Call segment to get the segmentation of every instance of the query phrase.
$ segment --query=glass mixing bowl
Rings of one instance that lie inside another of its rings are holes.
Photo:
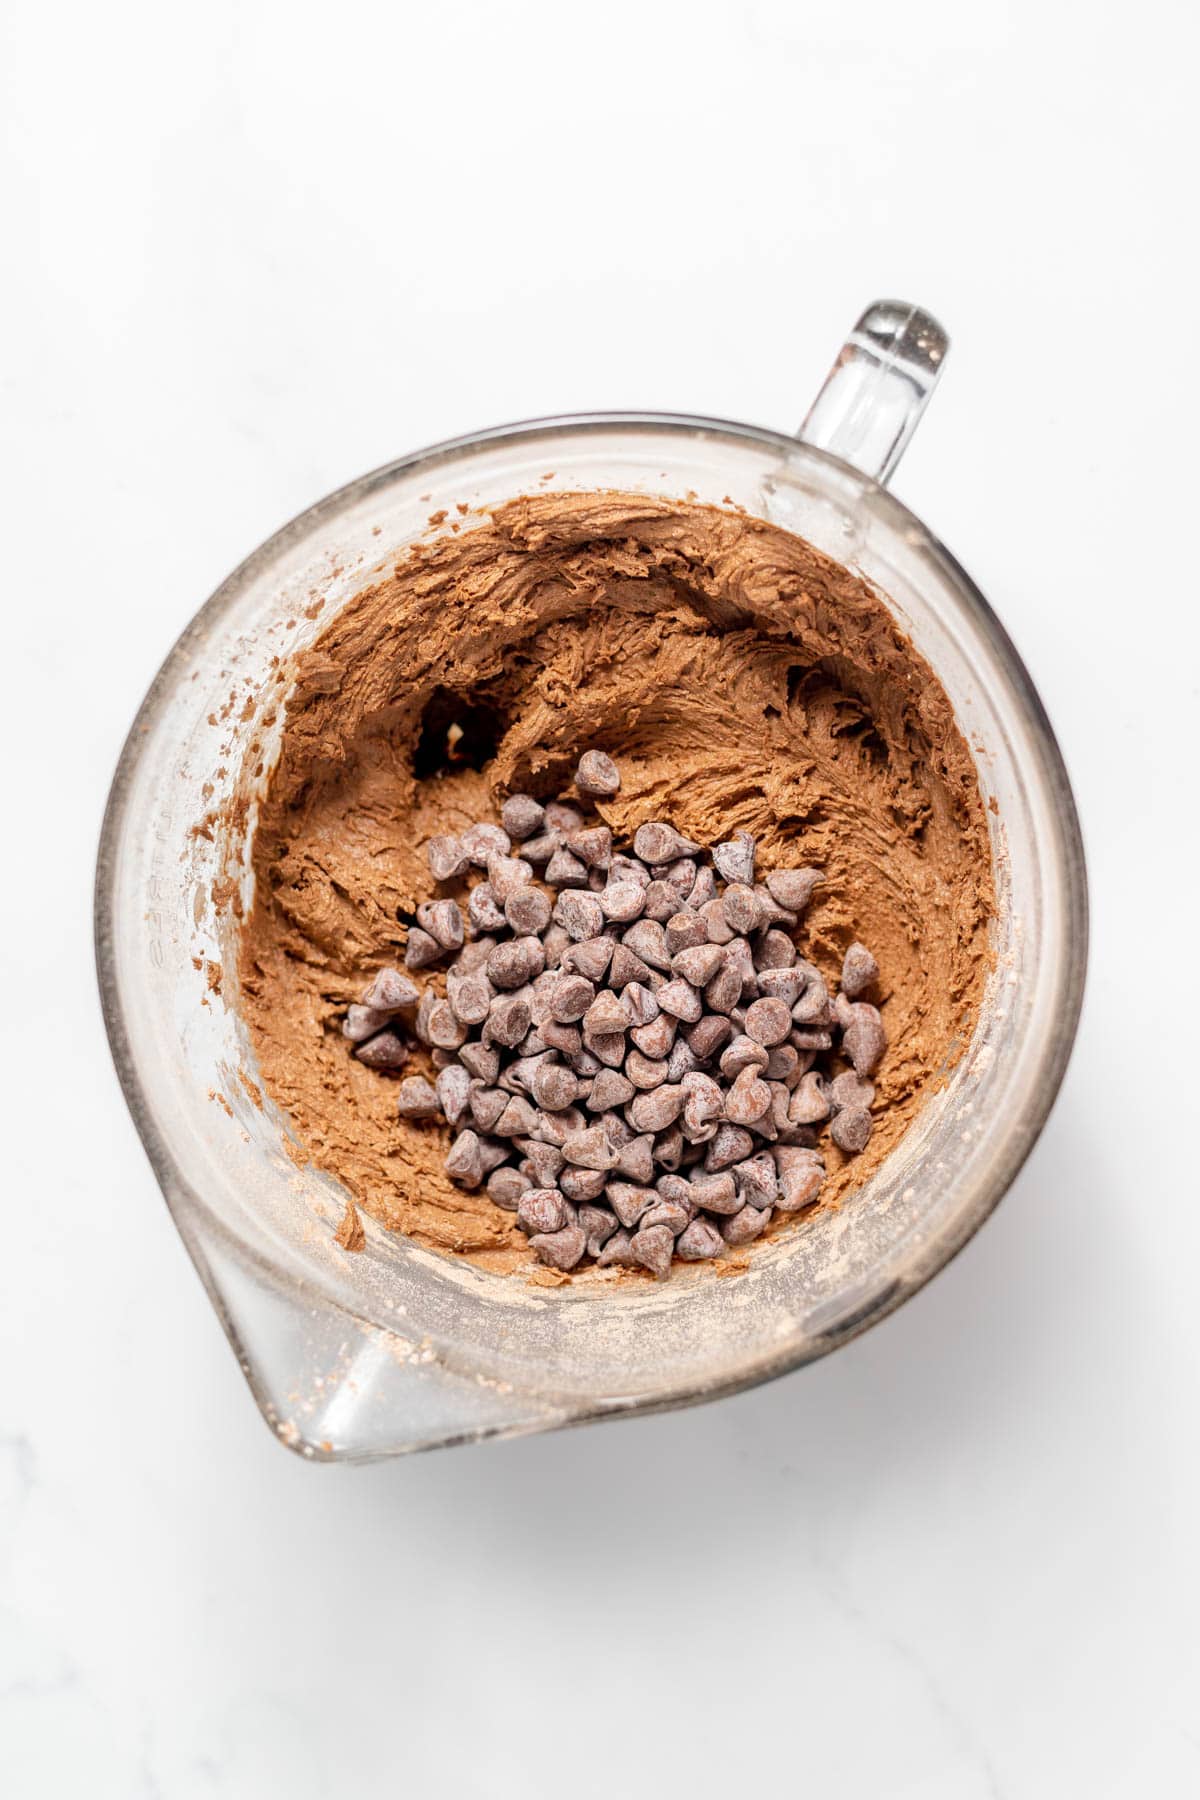
[[[648,414],[572,416],[488,431],[405,457],[321,501],[256,550],[204,606],[166,659],[134,723],[119,762],[104,822],[97,874],[96,931],[102,999],[115,1063],[157,1179],[265,1417],[285,1442],[308,1457],[364,1458],[701,1401],[776,1376],[835,1348],[906,1300],[958,1251],[1002,1197],[1042,1127],[1061,1081],[1076,1027],[1086,960],[1086,882],[1076,813],[1062,760],[1031,679],[981,593],[922,523],[883,488],[938,374],[947,340],[916,308],[885,301],[868,310],[842,352],[799,438],[731,422]],[[971,1044],[888,1160],[840,1211],[818,1212],[760,1247],[740,1279],[715,1280],[710,1267],[677,1268],[669,1282],[626,1289],[537,1288],[436,1255],[365,1220],[366,1251],[351,1256],[334,1242],[345,1198],[337,1183],[289,1152],[289,1123],[254,1085],[255,1058],[238,1014],[231,895],[247,895],[254,807],[239,828],[221,820],[240,774],[261,790],[279,745],[279,665],[444,508],[485,506],[549,485],[728,500],[801,535],[871,580],[944,685],[974,756],[989,815],[998,897],[994,969]]]

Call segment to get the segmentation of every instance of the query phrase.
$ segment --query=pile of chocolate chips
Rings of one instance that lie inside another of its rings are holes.
[[[458,1131],[444,1165],[451,1179],[513,1212],[541,1261],[566,1272],[584,1261],[646,1269],[663,1279],[673,1262],[713,1258],[760,1236],[776,1211],[797,1212],[816,1201],[825,1174],[817,1133],[823,1125],[843,1153],[861,1152],[872,1133],[873,1074],[887,1046],[879,1011],[866,998],[880,974],[873,954],[859,942],[846,950],[836,997],[793,939],[822,874],[814,868],[769,871],[756,880],[756,841],[743,831],[706,851],[661,820],[640,824],[627,851],[614,846],[612,831],[573,803],[513,794],[502,804],[502,825],[482,822],[428,844],[430,872],[439,883],[464,884],[480,870],[464,901],[438,897],[419,906],[406,943],[406,969],[415,971],[446,963],[444,995],[394,967],[381,969],[342,1025],[360,1061],[391,1073],[404,1068],[414,1034],[432,1053],[436,1082],[411,1074],[398,1082],[398,1114],[411,1120],[443,1118]],[[579,762],[574,784],[584,804],[619,792],[620,774],[608,755],[592,749]]]

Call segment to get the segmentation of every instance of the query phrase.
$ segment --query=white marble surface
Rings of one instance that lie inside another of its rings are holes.
[[[1155,0],[1116,15],[1076,5],[564,5],[303,6],[224,0],[196,9],[8,0],[0,25],[3,143],[4,816],[13,857],[0,890],[6,1155],[0,1288],[0,1788],[14,1799],[260,1800],[404,1794],[488,1796],[806,1793],[1006,1800],[1199,1793],[1200,1198],[1188,1132],[1194,1078],[1197,654],[1194,518],[1194,8]],[[991,594],[1041,686],[1076,781],[1090,853],[1096,933],[1084,1029],[1045,1139],[992,1224],[915,1304],[823,1365],[712,1409],[356,1471],[303,1466],[263,1429],[157,1193],[112,1077],[92,985],[88,892],[101,803],[125,726],[162,655],[198,603],[253,543],[319,493],[393,454],[474,425],[574,406],[640,404],[794,424],[858,307],[895,291],[939,311],[957,340],[942,390],[896,482]]]

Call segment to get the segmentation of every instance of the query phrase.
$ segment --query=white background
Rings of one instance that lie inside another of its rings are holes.
[[[2,7],[3,813],[11,861],[0,885],[6,1156],[0,1259],[0,1786],[16,1800],[303,1800],[326,1795],[993,1797],[1193,1796],[1200,1791],[1200,1193],[1194,1154],[1197,687],[1194,6],[1013,4],[520,4],[6,4]],[[94,993],[89,934],[91,862],[107,783],[126,726],[165,650],[201,600],[259,539],[325,490],[396,454],[474,426],[574,407],[654,406],[794,426],[859,307],[888,292],[941,314],[956,341],[941,390],[894,485],[962,557],[1010,626],[1058,726],[1088,837],[1095,932],[1084,1028],[1051,1126],[993,1223],[910,1308],[820,1366],[711,1409],[355,1471],[294,1461],[263,1428],[160,1200],[111,1073]]]

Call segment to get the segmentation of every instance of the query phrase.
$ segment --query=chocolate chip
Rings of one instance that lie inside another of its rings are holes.
[[[726,921],[722,896],[715,896],[698,909],[697,916],[704,922],[707,941],[717,945],[726,945],[733,941],[736,934]]]
[[[408,969],[417,969],[427,967],[441,959],[445,953],[445,948],[440,944],[427,932],[415,924],[409,929],[405,952],[405,964]]]
[[[682,948],[672,956],[671,967],[674,974],[681,977],[696,988],[704,987],[725,964],[725,954],[721,947],[708,943]]]
[[[527,1188],[519,1198],[517,1206],[517,1223],[528,1233],[556,1233],[573,1220],[570,1207],[560,1192],[555,1187]]]
[[[468,1188],[477,1188],[482,1182],[484,1175],[481,1139],[474,1130],[466,1129],[459,1133],[446,1157],[444,1165],[446,1174],[458,1185]]]
[[[787,1003],[778,997],[765,996],[752,1002],[746,1012],[745,1035],[762,1045],[769,1047],[783,1043],[792,1028],[792,1014]]]
[[[595,990],[591,981],[581,974],[560,974],[548,1000],[548,1010],[550,1018],[562,1024],[572,1024],[583,1018],[595,997]]]
[[[630,1230],[659,1198],[653,1188],[619,1180],[611,1180],[606,1183],[605,1194],[610,1206],[622,1225]]]
[[[633,842],[635,854],[649,865],[671,863],[682,857],[690,856],[699,852],[700,846],[683,836],[668,823],[656,821],[644,823],[636,831]]]
[[[514,1141],[524,1153],[524,1159],[519,1170],[535,1184],[542,1187],[553,1185],[564,1171],[564,1159],[560,1148],[538,1139]]]
[[[824,1028],[797,1026],[789,1033],[789,1042],[801,1053],[807,1050],[818,1051],[828,1051],[832,1046],[832,1037],[830,1031]]]
[[[699,914],[685,908],[669,916],[665,925],[665,938],[668,951],[673,959],[681,951],[709,943],[706,921]]]
[[[771,1048],[765,1073],[769,1079],[783,1082],[790,1088],[795,1086],[804,1072],[800,1065],[800,1053],[789,1043],[784,1043]]]
[[[721,1215],[731,1215],[741,1208],[744,1202],[737,1194],[733,1174],[725,1172],[695,1176],[690,1184],[691,1198],[698,1209]]]
[[[380,969],[364,991],[361,998],[363,1007],[387,1015],[416,1006],[420,998],[420,990],[402,970],[388,966]]]
[[[687,1095],[682,1118],[683,1129],[690,1142],[701,1142],[714,1135],[716,1127],[725,1116],[726,1096],[716,1081],[700,1072],[691,1072],[683,1077],[680,1083]]]
[[[747,939],[736,936],[724,950],[726,964],[737,971],[741,979],[741,999],[743,1004],[747,1004],[758,997],[759,993],[757,972],[755,968],[751,946]]]
[[[485,1044],[496,1043],[508,1048],[515,1048],[521,1041],[529,1029],[531,1017],[529,1001],[516,993],[498,996],[493,1002],[488,1016],[483,1025],[483,1037]]]
[[[539,1029],[539,1033],[549,1048],[553,1048],[568,1059],[579,1056],[583,1051],[582,1034],[578,1026],[573,1024],[563,1024],[553,1020],[544,1020]],[[585,1073],[581,1069],[576,1073]]]
[[[556,1233],[540,1233],[530,1237],[529,1244],[543,1263],[563,1272],[569,1271],[577,1265],[586,1251],[586,1234],[580,1225],[569,1225]]]
[[[587,870],[584,864],[567,849],[561,846],[554,851],[545,868],[544,878],[548,885],[567,890],[585,888],[587,884]]]
[[[468,895],[467,906],[468,921],[475,933],[491,933],[504,929],[506,922],[504,914],[496,900],[489,883],[485,881],[477,884]]]
[[[544,964],[544,952],[539,939],[532,935],[499,943],[489,957],[487,965],[487,978],[496,989],[508,992],[521,988],[541,972]]]
[[[593,1126],[569,1132],[561,1145],[566,1161],[581,1167],[599,1170],[611,1170],[617,1159],[617,1152],[600,1126]]]
[[[580,759],[575,774],[575,784],[581,794],[596,798],[611,798],[620,790],[621,780],[617,766],[607,754],[598,750],[588,750]]]
[[[690,1046],[684,1039],[680,1038],[671,1045],[667,1054],[667,1079],[671,1082],[681,1082],[683,1077],[697,1069],[699,1062]],[[674,1028],[676,1021],[663,1014],[663,1021],[667,1026]],[[645,1050],[645,1045],[641,1043],[638,1047]],[[650,1055],[658,1054],[653,1051],[646,1051]]]
[[[764,879],[768,891],[777,904],[791,912],[800,913],[807,909],[816,887],[824,881],[823,873],[815,868],[803,868],[798,870],[778,870],[767,873]]]
[[[760,992],[773,991],[762,987],[762,977],[764,973],[789,969],[795,962],[797,955],[795,945],[785,931],[772,927],[761,932],[754,953],[754,963],[759,972]]]
[[[574,941],[600,937],[604,925],[604,916],[598,900],[593,894],[575,889],[566,889],[560,893],[554,909],[554,920],[565,928]]]
[[[549,898],[540,888],[526,885],[510,896],[504,907],[504,917],[513,931],[520,935],[538,935],[548,927],[551,917],[551,903]]]
[[[631,1049],[625,1059],[625,1073],[633,1087],[648,1092],[662,1085],[667,1079],[668,1070],[666,1060],[647,1057],[641,1050]],[[650,1130],[656,1127],[647,1126]]]
[[[569,834],[565,840],[567,849],[589,869],[607,870],[612,856],[612,832],[608,826],[598,825],[577,830]]]
[[[464,940],[464,927],[462,915],[457,902],[452,899],[442,899],[418,905],[416,915],[418,925],[425,931],[445,950],[456,950],[462,947]]]
[[[622,1033],[603,1033],[585,1034],[585,1047],[590,1050],[600,1063],[610,1068],[620,1068],[625,1060],[626,1050],[625,1038]]]
[[[422,1076],[410,1076],[400,1081],[396,1093],[396,1109],[399,1117],[413,1119],[431,1119],[440,1115],[441,1109],[437,1093],[432,1085]]]
[[[629,1034],[630,1040],[637,1050],[652,1060],[660,1060],[668,1056],[672,1048],[678,1023],[670,1014],[660,1013],[646,1024],[633,1027]]]
[[[645,903],[645,890],[634,881],[610,881],[598,894],[602,909],[609,920],[621,923],[628,923],[639,917],[643,911]]]
[[[651,883],[651,876],[645,865],[636,857],[614,852],[611,859],[608,873],[610,882],[632,880],[645,892]]]
[[[689,1047],[700,1062],[707,1062],[717,1053],[730,1037],[733,1029],[727,1017],[716,1015],[707,1015],[684,1030],[684,1037]]]
[[[710,854],[717,871],[727,883],[753,884],[756,844],[752,834],[740,829],[728,840],[714,846]]]
[[[671,966],[670,954],[667,948],[664,928],[660,923],[643,917],[629,926],[622,935],[621,942],[650,968],[669,973]]]
[[[674,1249],[674,1237],[670,1229],[661,1223],[642,1227],[632,1238],[630,1248],[636,1261],[653,1273],[657,1279],[662,1280],[668,1275]]]
[[[680,905],[680,896],[668,881],[654,879],[645,890],[644,899],[644,915],[657,923],[665,923],[676,913]]]
[[[468,1028],[455,1014],[448,1001],[444,999],[435,999],[429,1008],[424,1024],[424,1039],[431,1045],[444,1050],[457,1050],[467,1040]]]
[[[631,1138],[626,1144],[617,1146],[617,1161],[614,1167],[614,1174],[636,1184],[645,1185],[651,1181],[653,1173],[653,1139],[648,1133]]]
[[[579,1206],[578,1223],[587,1234],[588,1241],[587,1245],[588,1253],[595,1258],[603,1247],[618,1229],[618,1219],[608,1208],[588,1204]]]
[[[740,1001],[742,978],[736,967],[726,964],[711,978],[704,991],[704,1001],[712,1012],[730,1016]]]
[[[562,1149],[569,1137],[584,1130],[587,1125],[583,1113],[576,1107],[568,1107],[557,1113],[539,1113],[535,1127],[530,1135]]]
[[[470,862],[470,855],[460,839],[450,835],[440,835],[430,839],[426,847],[428,864],[433,878],[438,881],[458,880],[466,871]]]
[[[452,1126],[457,1125],[467,1109],[471,1087],[471,1079],[466,1068],[455,1062],[439,1072],[435,1085],[438,1104],[443,1115]]]
[[[812,1071],[803,1077],[793,1093],[788,1108],[788,1121],[797,1124],[813,1124],[828,1118],[831,1108],[824,1078],[818,1071]]]
[[[472,1087],[469,1095],[468,1104],[474,1126],[481,1132],[490,1133],[507,1107],[510,1095],[501,1088]]]
[[[799,914],[783,907],[773,898],[768,888],[762,883],[756,884],[755,891],[760,905],[760,934],[764,935],[767,930],[774,928],[781,928],[786,932],[794,931],[799,923]]]
[[[498,941],[496,937],[485,933],[475,940],[466,943],[455,958],[450,966],[455,973],[462,975],[478,972],[486,968],[488,957]]]
[[[560,1064],[548,1062],[540,1063],[533,1076],[530,1090],[534,1099],[539,1106],[549,1111],[559,1111],[575,1103],[579,1092],[579,1080],[573,1072]]]
[[[855,1154],[865,1149],[871,1136],[873,1120],[870,1113],[863,1107],[847,1107],[837,1112],[830,1127],[830,1135],[837,1146],[846,1153]]]
[[[761,996],[779,999],[790,1009],[805,992],[810,980],[809,973],[810,965],[802,964],[797,966],[762,969],[759,973],[759,987]]]
[[[480,973],[456,977],[450,975],[447,979],[447,999],[457,1018],[464,1024],[470,1026],[481,1024],[488,1015],[494,996],[492,985],[486,974]]]
[[[704,1011],[700,995],[681,977],[666,983],[658,990],[656,996],[661,1012],[688,1023],[697,1023]]]
[[[592,1036],[624,1033],[628,1025],[628,1016],[621,999],[609,989],[602,989],[594,998],[583,1017],[583,1027],[585,1042]]]
[[[681,904],[686,902],[692,891],[697,877],[697,864],[692,857],[681,857],[670,862],[657,878],[664,881],[673,888],[679,897]]]
[[[602,1068],[594,1077],[587,1103],[589,1110],[596,1112],[605,1112],[624,1105],[632,1098],[635,1090],[631,1081],[616,1068]]]
[[[564,951],[561,965],[564,972],[581,974],[594,983],[600,982],[606,973],[617,948],[611,938],[603,936],[583,940],[572,944]]]
[[[718,1257],[725,1251],[725,1242],[717,1228],[708,1219],[694,1218],[684,1229],[675,1243],[675,1253],[683,1261],[694,1261],[707,1260]]]
[[[747,1205],[724,1222],[721,1229],[726,1244],[732,1247],[744,1245],[757,1239],[765,1229],[770,1217],[770,1210]]]
[[[811,1149],[776,1146],[773,1154],[779,1179],[779,1192],[776,1203],[781,1210],[790,1211],[801,1210],[814,1202],[824,1179],[824,1163],[818,1152]]]
[[[501,818],[504,829],[513,841],[522,841],[532,838],[542,830],[545,817],[545,808],[535,799],[526,793],[516,793],[506,797],[501,809]]]
[[[623,1015],[629,1026],[643,1028],[659,1017],[660,1007],[654,993],[644,984],[632,981],[622,989],[619,1001]]]
[[[753,1067],[746,1067],[739,1072],[725,1097],[725,1111],[730,1123],[748,1126],[763,1117],[771,1103],[770,1089]]]
[[[497,904],[506,909],[512,897],[528,886],[533,881],[533,871],[531,865],[520,857],[504,856],[492,856],[487,863],[487,880]]]
[[[810,963],[798,962],[795,969],[804,976],[805,986],[791,1008],[791,1016],[796,1025],[823,1028],[832,1022],[832,1014],[827,987],[819,971]]]
[[[360,1004],[351,1004],[341,1026],[342,1036],[353,1043],[362,1043],[387,1026],[391,1016],[390,1012],[380,1010]]]
[[[354,1054],[361,1063],[372,1069],[392,1071],[400,1069],[407,1063],[410,1053],[410,1043],[398,1032],[390,1028],[386,1028],[357,1046]]]
[[[496,1167],[506,1162],[511,1150],[511,1144],[487,1137],[481,1137],[479,1145],[481,1175],[484,1179]]]
[[[698,867],[692,887],[686,898],[685,904],[694,910],[700,911],[715,898],[717,892],[715,875],[712,869],[706,865]]]
[[[686,1094],[681,1086],[665,1083],[647,1092],[640,1093],[630,1104],[630,1122],[638,1132],[656,1132],[664,1130],[677,1119],[686,1101]]]
[[[609,985],[616,990],[622,990],[631,982],[635,981],[644,985],[649,983],[652,973],[650,967],[631,949],[622,943],[613,944],[611,939],[606,938],[598,941],[611,945],[611,966],[609,972]]]
[[[495,1048],[479,1042],[468,1042],[461,1047],[458,1053],[460,1062],[466,1067],[471,1075],[489,1085],[493,1084],[498,1076],[500,1060],[499,1053]]]
[[[748,1131],[734,1124],[722,1124],[708,1147],[704,1162],[705,1170],[709,1173],[725,1171],[750,1156],[754,1148],[753,1141]]]
[[[557,833],[548,832],[527,840],[521,846],[521,857],[531,864],[540,867],[549,863],[555,854],[561,847],[561,838]]]
[[[773,1207],[778,1191],[778,1178],[772,1152],[763,1150],[748,1158],[734,1167],[732,1173],[740,1199],[746,1204],[760,1208]]]
[[[729,883],[721,897],[723,915],[726,924],[733,933],[746,934],[756,929],[762,921],[762,911],[759,899],[753,887],[743,883]]]
[[[493,1203],[505,1210],[515,1211],[522,1195],[531,1189],[530,1177],[509,1166],[502,1166],[493,1171],[487,1178],[486,1189]]]
[[[595,1121],[608,1137],[610,1142],[618,1152],[636,1136],[634,1129],[620,1111],[610,1110],[597,1114]]]
[[[843,1032],[842,1049],[851,1062],[855,1073],[861,1077],[870,1075],[878,1066],[887,1048],[887,1041],[880,1014],[874,1006],[864,1002],[853,1004],[853,1019]]]
[[[855,1000],[870,988],[879,977],[879,965],[870,950],[862,942],[854,941],[844,954],[841,975],[841,989],[851,1000]]]
[[[607,1178],[606,1172],[585,1169],[567,1164],[558,1177],[558,1184],[563,1194],[574,1203],[594,1200],[603,1192]]]
[[[561,837],[581,828],[584,822],[584,815],[578,808],[567,802],[557,800],[549,803],[545,810],[545,822],[547,830],[557,832]]]
[[[675,1171],[680,1167],[686,1148],[681,1126],[676,1121],[655,1139],[652,1151],[653,1161],[666,1171]]]
[[[619,1229],[604,1244],[596,1258],[597,1266],[601,1268],[611,1266],[634,1267],[639,1266],[637,1259],[633,1253],[631,1236],[628,1230]]]
[[[850,1070],[837,1074],[830,1087],[830,1099],[834,1109],[849,1108],[861,1108],[869,1110],[875,1099],[875,1088],[869,1081]]]
[[[506,857],[511,847],[511,841],[506,831],[491,823],[480,822],[469,825],[459,836],[462,849],[472,863],[485,869],[493,857]]]

